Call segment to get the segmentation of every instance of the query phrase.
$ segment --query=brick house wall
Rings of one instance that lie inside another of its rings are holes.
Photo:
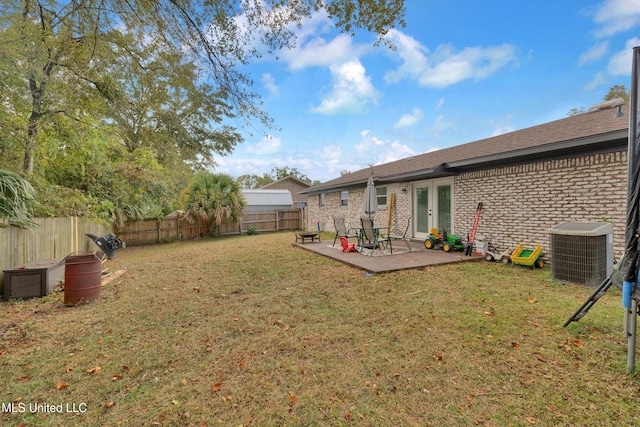
[[[455,207],[454,212],[455,229],[463,236],[470,230],[475,211],[479,202],[483,202],[483,209],[477,233],[483,235],[500,251],[513,250],[520,243],[532,248],[542,244],[545,255],[550,256],[548,229],[565,222],[612,222],[614,229],[614,257],[619,257],[623,251],[626,219],[627,185],[627,151],[606,153],[463,173],[454,178]]]
[[[483,235],[500,251],[511,251],[520,243],[532,248],[539,244],[548,258],[550,254],[548,229],[565,222],[612,222],[614,229],[614,254],[617,259],[623,251],[626,218],[627,178],[627,151],[605,153],[462,173],[454,178],[453,203],[453,217],[455,233],[464,237],[469,233],[478,203],[483,202],[483,212],[479,223],[478,234]],[[340,207],[340,192],[325,193],[324,208],[319,205],[320,195],[310,196],[308,202],[308,229],[316,229],[318,221],[322,230],[334,231],[333,216],[343,216],[348,227],[358,227],[364,189],[349,190],[348,207]],[[396,193],[392,227],[404,230],[411,211],[411,196],[410,183],[387,184],[387,194]],[[388,208],[383,206],[374,217],[374,224],[386,224]]]
[[[348,228],[360,227],[360,216],[364,214],[362,208],[364,188],[349,190],[348,207],[341,206],[340,192],[333,192],[325,193],[324,200],[324,207],[320,207],[320,195],[309,196],[307,207],[308,215],[307,229],[317,229],[317,223],[320,222],[321,230],[335,232],[333,216],[341,216],[345,218],[345,222]],[[410,198],[410,186],[405,183],[394,183],[390,184],[376,184],[376,187],[387,187],[387,200],[395,192],[395,202],[392,214],[392,227],[404,231],[411,211]],[[380,206],[379,210],[373,217],[374,224],[386,225],[388,216],[388,206]],[[403,188],[408,190],[403,192]]]

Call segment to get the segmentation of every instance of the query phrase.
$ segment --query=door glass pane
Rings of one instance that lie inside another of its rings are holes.
[[[416,188],[416,212],[415,212],[417,221],[416,222],[416,232],[421,233],[429,233],[429,187],[422,187],[420,188]]]
[[[441,185],[437,187],[437,209],[438,217],[437,215],[438,227],[439,230],[445,229],[449,232],[452,230],[451,225],[451,185]]]

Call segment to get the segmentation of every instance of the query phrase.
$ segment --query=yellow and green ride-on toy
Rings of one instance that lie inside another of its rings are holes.
[[[444,228],[441,234],[436,228],[431,228],[429,237],[425,240],[424,244],[427,249],[442,248],[446,252],[462,250],[464,249],[464,245],[460,236],[447,234]]]

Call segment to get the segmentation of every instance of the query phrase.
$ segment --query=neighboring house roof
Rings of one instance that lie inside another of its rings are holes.
[[[325,192],[364,186],[372,172],[376,183],[395,182],[434,178],[454,175],[462,172],[542,160],[623,149],[627,146],[629,121],[628,104],[613,104],[613,108],[608,108],[576,115],[570,117],[493,137],[366,168],[314,186],[299,193],[306,194],[317,194]],[[618,118],[618,107],[625,115]]]
[[[248,206],[271,206],[275,205],[282,206],[293,206],[292,194],[287,190],[281,189],[270,190],[260,189],[243,189],[241,191],[244,196]]]
[[[292,183],[294,183],[302,187],[303,187],[307,188],[311,186],[310,184],[290,175],[273,182],[272,182],[261,187],[259,188],[263,189],[267,189],[274,186],[284,183],[288,181]]]

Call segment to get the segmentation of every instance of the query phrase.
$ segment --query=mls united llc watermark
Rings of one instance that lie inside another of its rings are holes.
[[[88,408],[86,403],[60,403],[56,404],[42,403],[30,403],[20,402],[16,403],[12,402],[13,403],[0,403],[0,413],[7,413],[68,413],[81,414],[86,412]]]

